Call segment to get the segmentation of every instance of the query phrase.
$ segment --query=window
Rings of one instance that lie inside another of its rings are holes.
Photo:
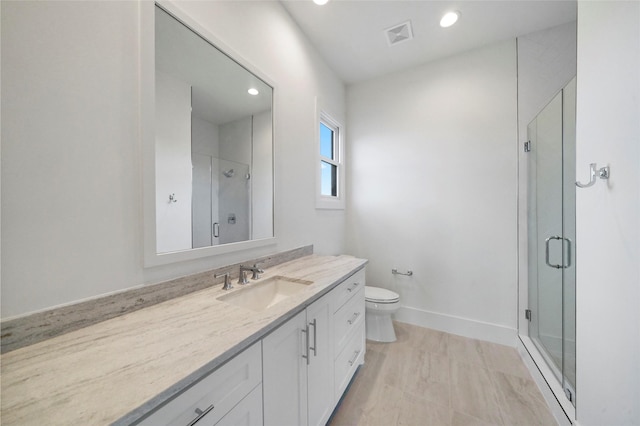
[[[340,209],[344,209],[344,184],[343,161],[343,144],[340,124],[324,112],[321,112],[319,117],[318,126],[318,164],[319,170],[318,174],[317,195],[317,208]]]

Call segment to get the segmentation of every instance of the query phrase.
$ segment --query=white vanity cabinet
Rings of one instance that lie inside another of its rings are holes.
[[[358,366],[364,362],[365,337],[364,324],[364,271],[360,271],[349,278],[263,339],[263,360],[264,426],[307,425],[313,426],[326,424]]]
[[[332,326],[331,292],[318,300],[263,339],[264,424],[273,426],[290,425],[320,425],[326,423],[333,409],[333,376],[327,373],[332,370],[333,339]]]
[[[146,426],[160,426],[164,425],[181,426],[193,425],[204,426],[223,425],[262,424],[262,383],[261,342],[257,342],[245,350],[164,405],[156,410],[138,424]]]
[[[359,271],[267,335],[164,405],[157,409],[138,424],[149,426],[175,425],[268,426],[317,426],[326,424],[357,368],[364,361],[365,341],[364,318],[364,271]]]

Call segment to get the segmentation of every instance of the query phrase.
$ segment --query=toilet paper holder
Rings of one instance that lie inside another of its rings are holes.
[[[408,270],[406,273],[400,272],[399,272],[397,268],[394,268],[391,270],[392,274],[397,275],[411,276],[413,275],[413,271],[412,270]]]

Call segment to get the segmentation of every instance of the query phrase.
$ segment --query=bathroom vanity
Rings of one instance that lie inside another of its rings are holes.
[[[217,285],[65,334],[2,355],[2,424],[41,424],[44,418],[48,424],[165,424],[180,425],[203,424],[325,424],[359,365],[364,362],[364,268],[367,261],[347,256],[324,256],[310,255],[269,268],[260,279],[227,291]],[[288,294],[269,306],[250,305],[246,296],[262,287]]]

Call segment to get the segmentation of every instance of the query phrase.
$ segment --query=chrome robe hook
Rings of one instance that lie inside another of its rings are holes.
[[[576,186],[582,188],[586,188],[592,186],[596,183],[596,178],[598,177],[601,179],[608,179],[610,175],[609,167],[607,166],[598,169],[596,163],[590,163],[590,178],[589,182],[585,184],[576,181]]]

